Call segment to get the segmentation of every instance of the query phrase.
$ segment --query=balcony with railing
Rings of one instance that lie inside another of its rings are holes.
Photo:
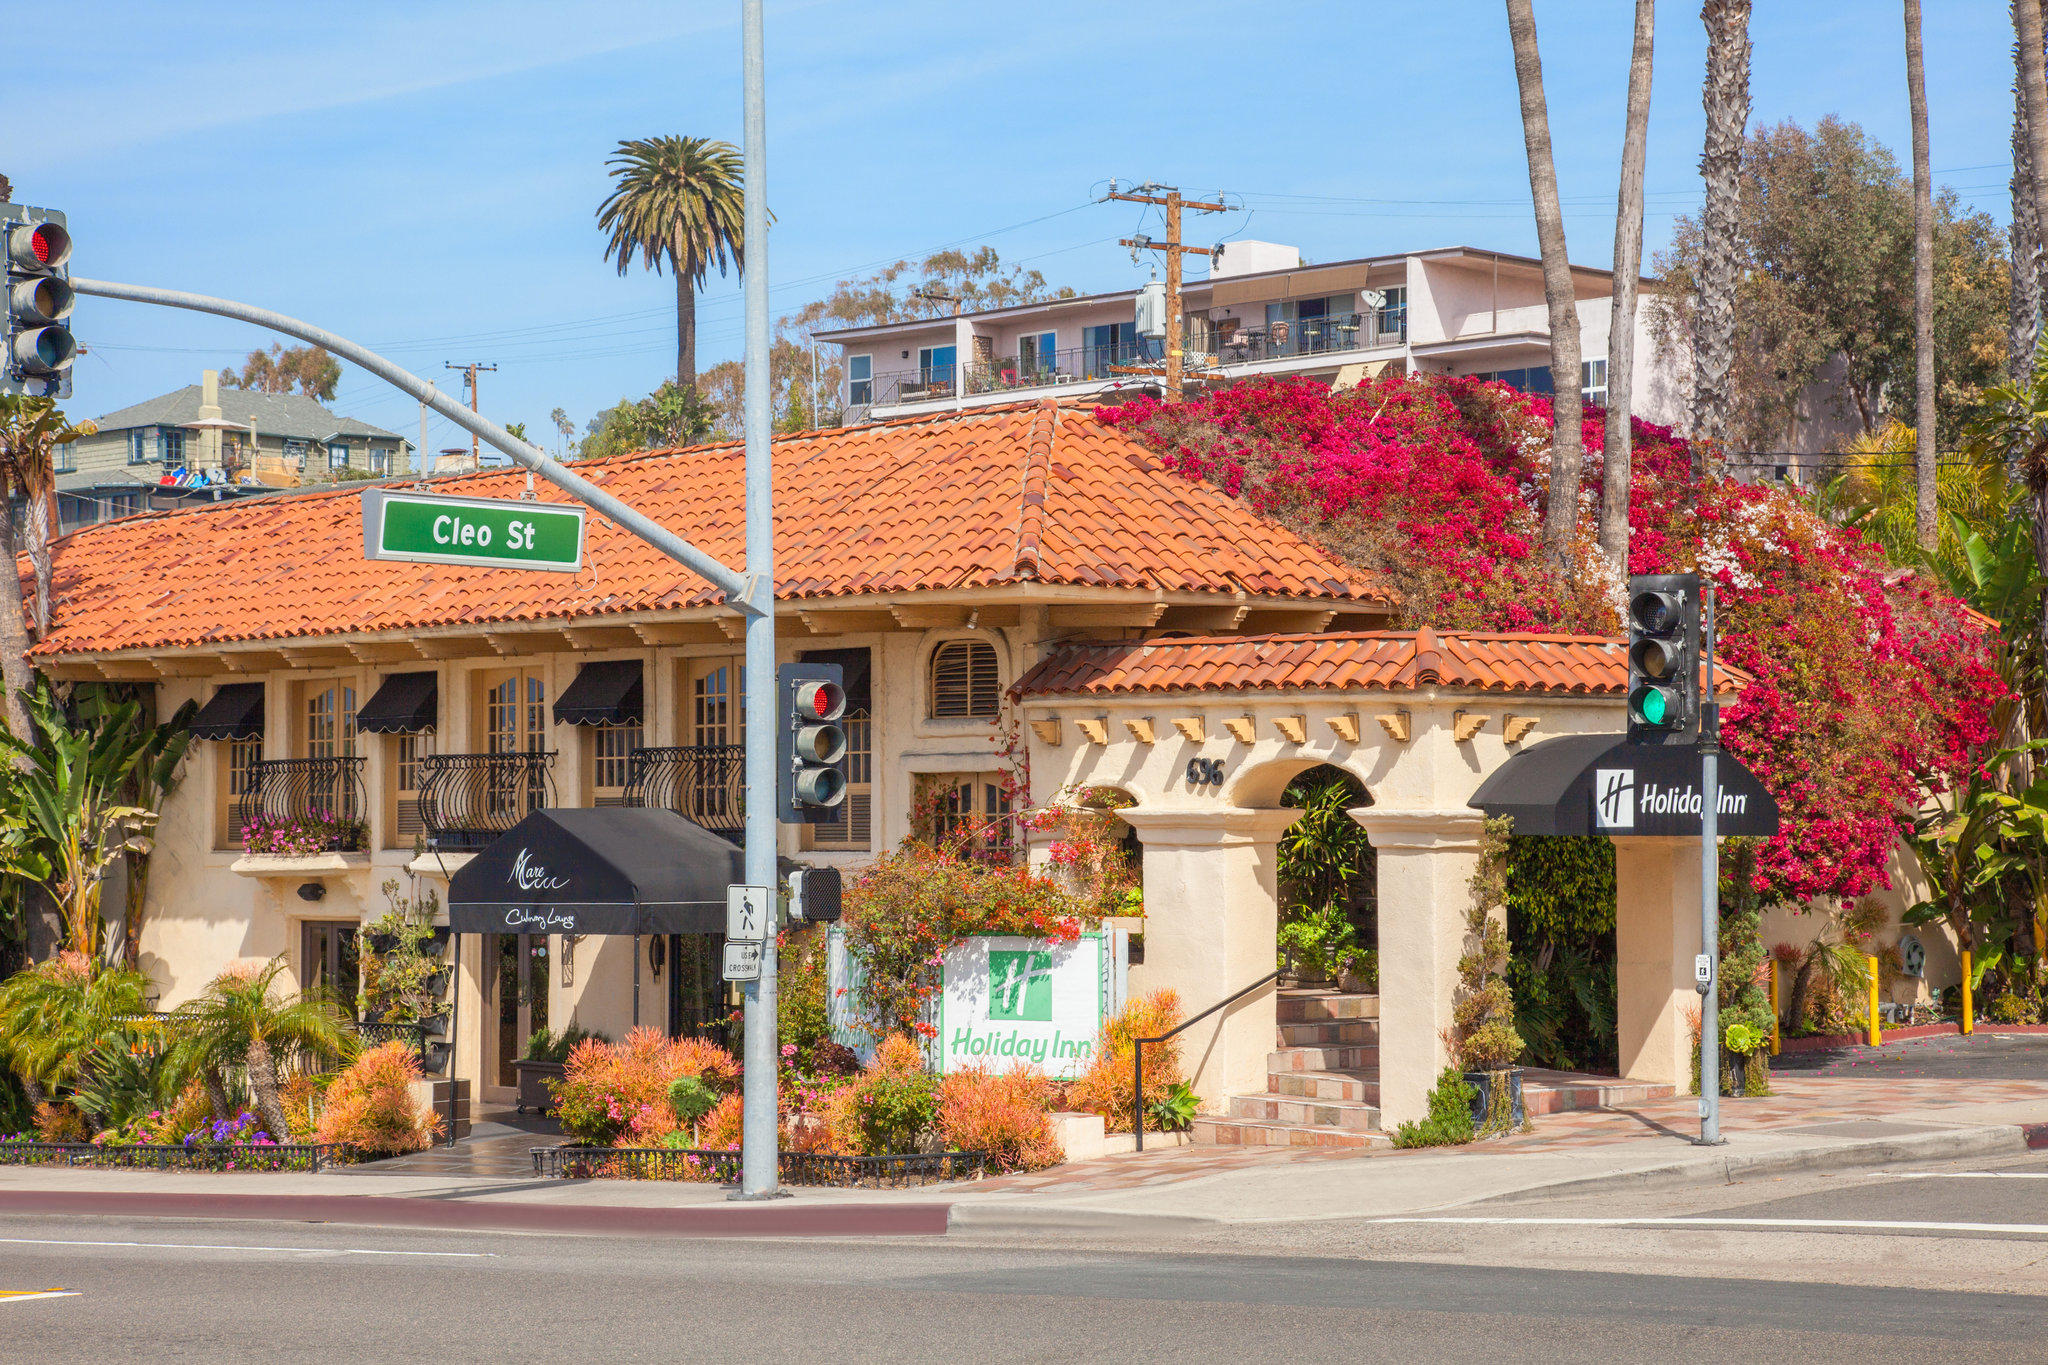
[[[448,852],[473,852],[483,848],[535,810],[555,805],[551,771],[557,754],[548,750],[519,752],[423,755],[419,759],[418,805],[420,825],[430,846]]]
[[[1377,313],[1332,314],[1320,317],[1274,320],[1217,336],[1203,346],[1219,367],[1299,357],[1309,357],[1402,344],[1406,337],[1405,310],[1390,310]]]
[[[254,853],[290,853],[357,852],[367,848],[366,794],[363,776],[366,758],[351,756],[255,761],[247,766],[233,810],[235,841]]]
[[[1160,343],[1146,341],[1128,345],[1078,347],[1046,352],[1031,358],[1012,356],[978,360],[966,365],[947,365],[874,375],[872,380],[855,382],[850,388],[850,407],[863,412],[872,408],[1065,385],[1110,381],[1130,377],[1122,371],[1158,362],[1162,354]]]
[[[629,752],[625,805],[669,809],[704,828],[738,842],[744,835],[744,745],[717,745],[713,746],[643,747]]]

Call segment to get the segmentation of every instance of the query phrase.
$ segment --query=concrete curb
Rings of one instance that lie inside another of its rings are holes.
[[[1780,1153],[1720,1154],[1631,1171],[1557,1181],[1437,1207],[1456,1208],[1485,1203],[1517,1203],[1623,1190],[1651,1191],[1820,1171],[1861,1169],[1891,1164],[2025,1154],[2030,1149],[2028,1126],[2007,1125],[1957,1130],[1893,1138],[1864,1140]]]
[[[1235,1221],[1206,1215],[1132,1213],[1072,1206],[999,1203],[955,1203],[949,1208],[947,1235],[966,1233],[1002,1236],[1157,1237],[1181,1235],[1230,1225]]]

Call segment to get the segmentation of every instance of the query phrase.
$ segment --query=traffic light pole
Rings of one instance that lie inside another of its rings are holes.
[[[1718,1020],[1718,918],[1718,706],[1714,699],[1713,657],[1715,638],[1714,592],[1710,581],[1701,587],[1702,667],[1699,750],[1701,763],[1702,953],[1709,965],[1702,993],[1700,1052],[1700,1145],[1722,1145],[1725,1141],[1720,1132],[1720,1030]]]

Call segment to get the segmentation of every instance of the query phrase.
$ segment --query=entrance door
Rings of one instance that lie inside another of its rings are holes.
[[[300,977],[304,994],[324,993],[352,1018],[357,1017],[359,980],[356,940],[359,925],[354,921],[308,921],[303,924],[300,966]]]
[[[730,1016],[738,1004],[738,984],[722,980],[724,936],[713,934],[678,934],[669,936],[669,1031],[671,1038],[700,1037],[731,1048]]]
[[[545,935],[485,935],[490,981],[487,1014],[495,1035],[490,1041],[488,1085],[510,1092],[517,1085],[512,1063],[522,1056],[530,1036],[548,1027],[549,939]]]

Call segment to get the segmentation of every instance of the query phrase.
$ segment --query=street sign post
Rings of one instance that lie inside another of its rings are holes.
[[[756,981],[760,979],[763,957],[763,944],[759,941],[734,942],[729,940],[724,946],[723,970],[722,975],[725,981]]]
[[[757,944],[767,937],[772,922],[773,888],[763,886],[734,884],[728,887],[728,911],[726,935],[728,942],[749,941]]]
[[[588,509],[584,507],[522,500],[469,498],[379,488],[363,491],[362,506],[365,557],[369,559],[573,572],[581,570]]]

